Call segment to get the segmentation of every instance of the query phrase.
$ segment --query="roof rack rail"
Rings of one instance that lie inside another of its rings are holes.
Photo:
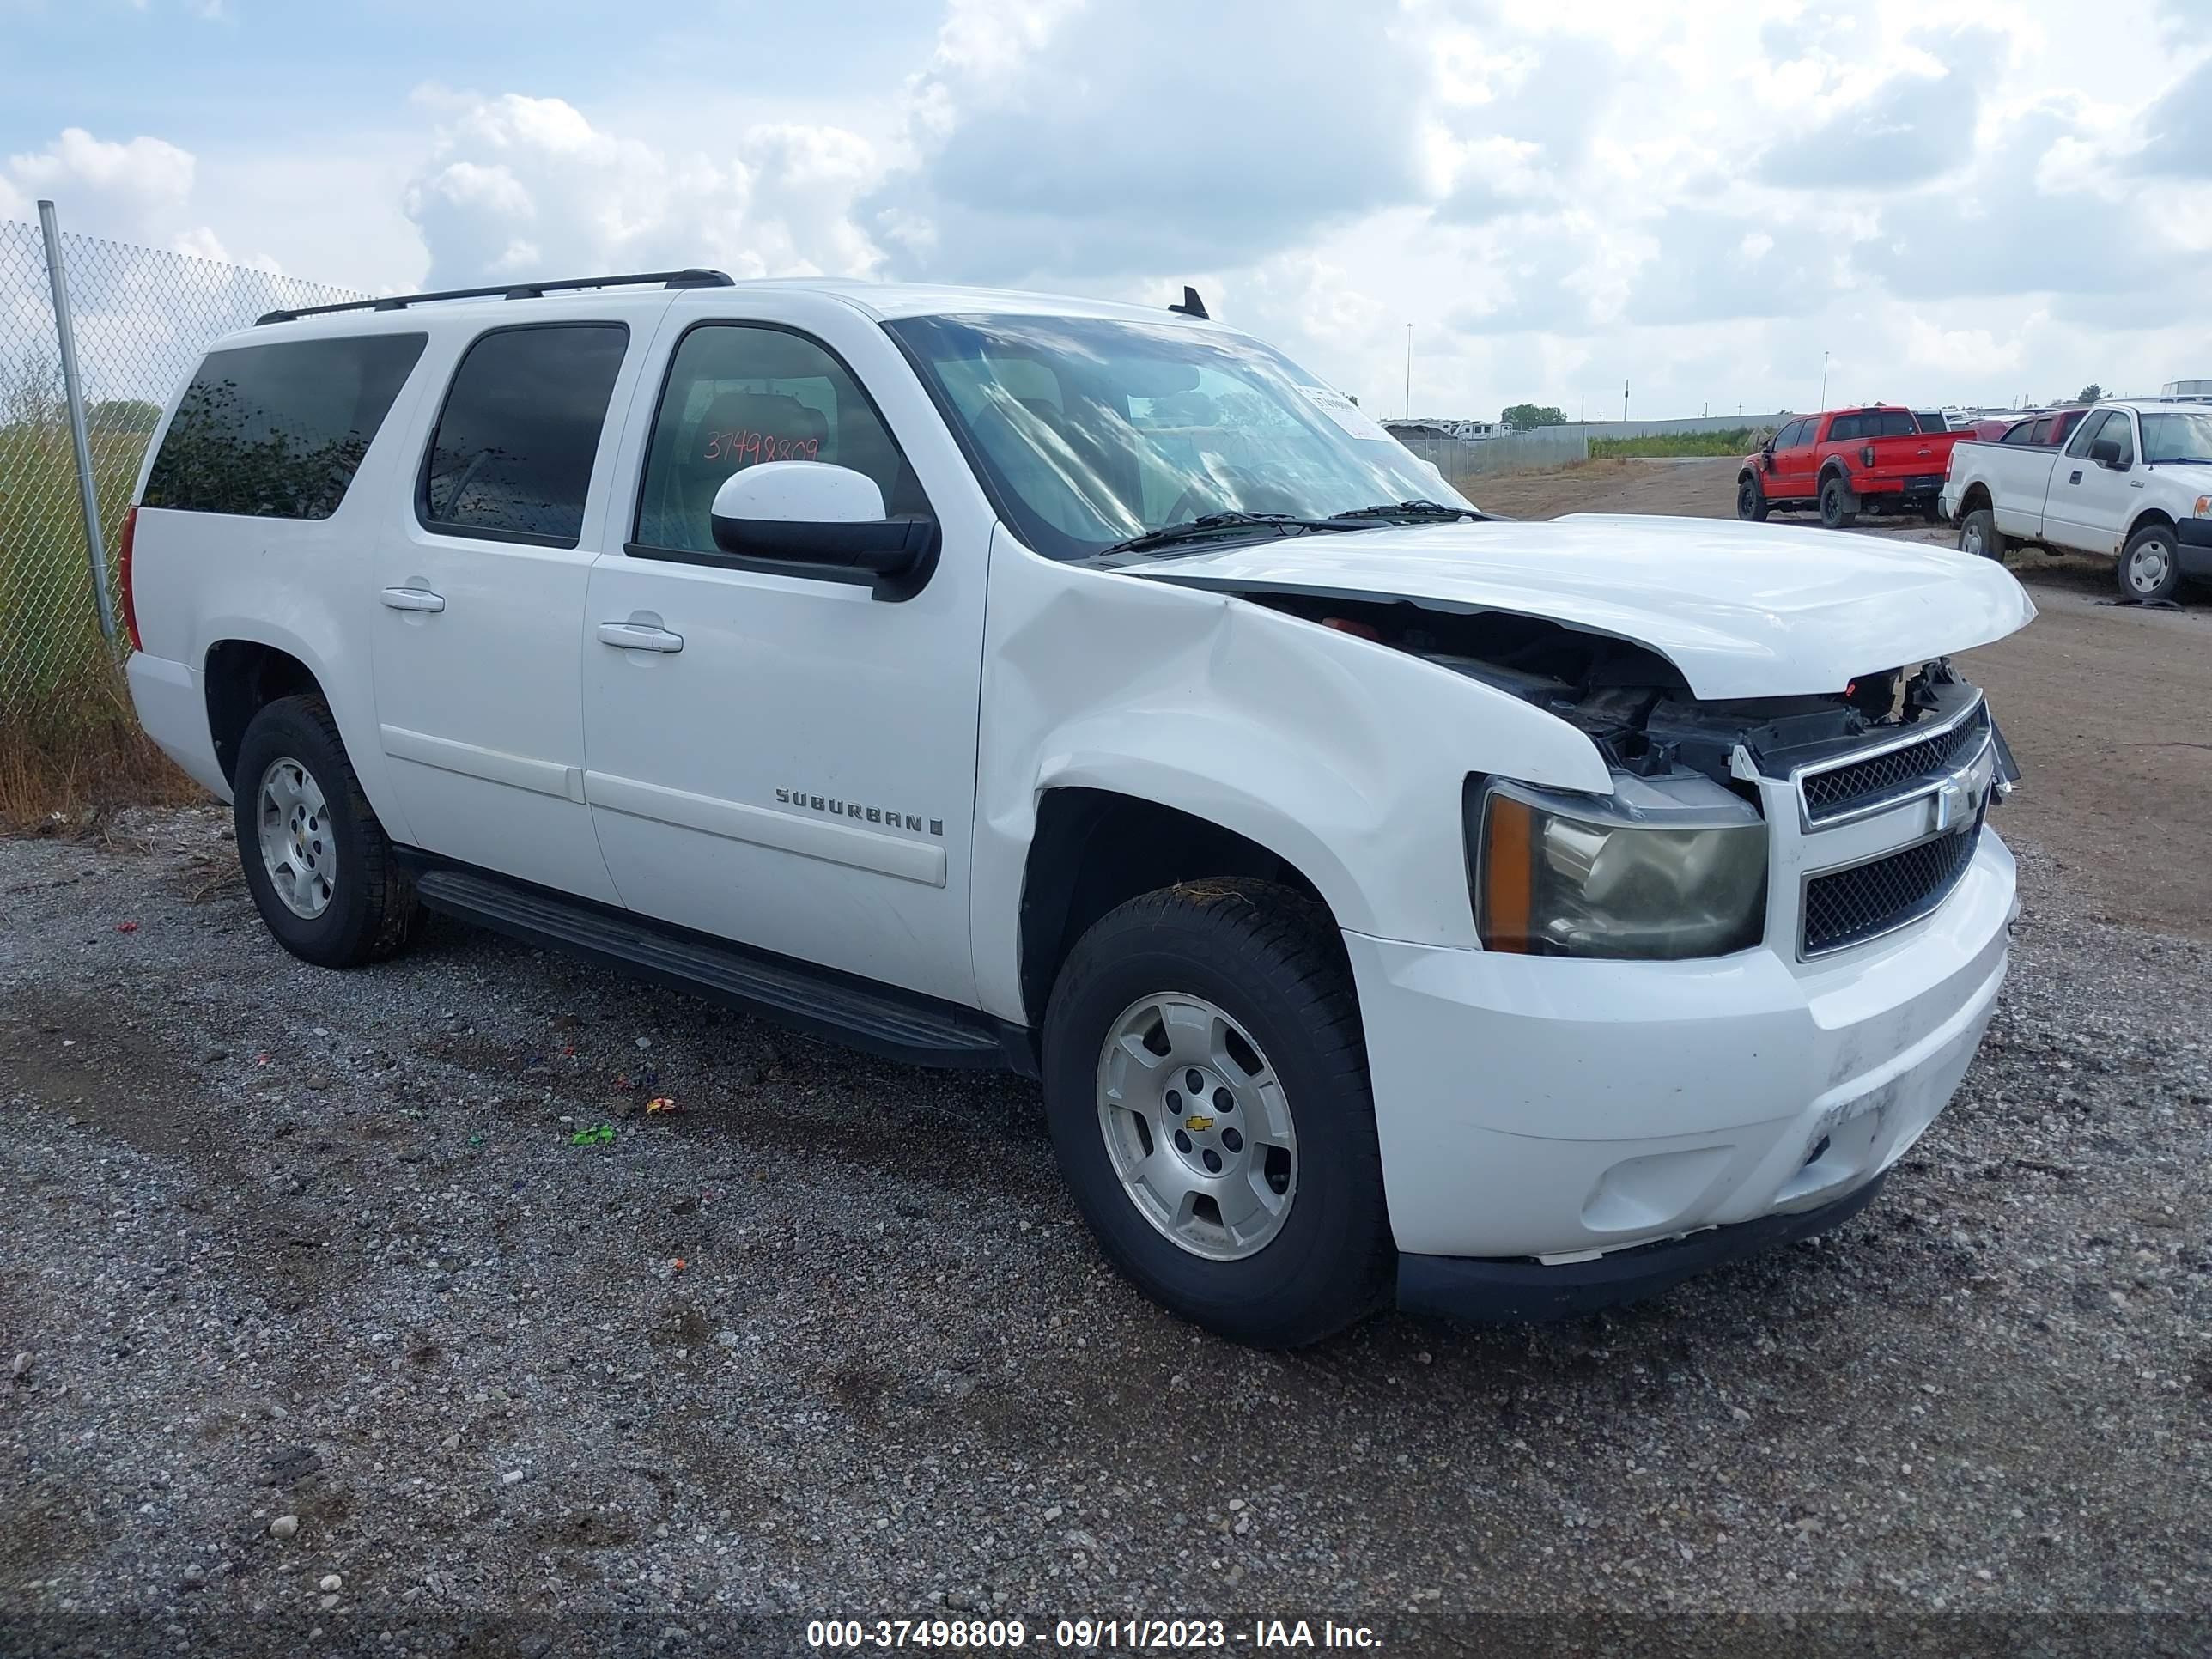
[[[256,326],[313,316],[356,311],[394,311],[422,302],[484,298],[535,299],[551,292],[659,283],[668,289],[733,286],[732,279],[724,271],[691,267],[684,270],[522,283],[390,296],[371,300],[272,311],[256,319]]]

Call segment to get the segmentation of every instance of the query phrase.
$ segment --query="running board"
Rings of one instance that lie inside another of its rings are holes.
[[[787,961],[757,956],[626,913],[613,913],[469,870],[431,866],[414,876],[418,897],[426,907],[543,947],[559,950],[718,1001],[812,1036],[907,1062],[939,1067],[1026,1070],[1027,1033],[1006,1030],[981,1012],[877,991]]]

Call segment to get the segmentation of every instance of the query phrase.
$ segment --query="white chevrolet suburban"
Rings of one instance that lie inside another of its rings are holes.
[[[1167,1307],[1230,1337],[1273,1346],[1316,1340],[1382,1304],[1505,1319],[1576,1314],[1852,1215],[1949,1099],[1973,1054],[2005,972],[2014,867],[1984,817],[2014,775],[1989,709],[1947,657],[2022,627],[2033,609],[2002,567],[1949,550],[1733,523],[1595,516],[1521,525],[1482,515],[1348,400],[1265,345],[1211,321],[1194,294],[1164,313],[1062,298],[683,271],[277,313],[218,342],[168,404],[127,531],[131,688],[145,730],[194,777],[234,803],[244,873],[270,931],[305,962],[339,969],[397,952],[429,908],[886,1054],[1033,1076],[1072,1194],[1112,1261]]]
[[[2212,401],[2154,399],[2101,404],[2079,419],[2063,450],[1994,442],[1960,442],[1954,447],[1940,507],[1945,517],[1958,523],[1960,550],[2000,560],[2009,544],[2027,544],[2114,557],[2120,595],[2135,602],[2156,603],[2173,599],[2185,579],[2212,581]]]

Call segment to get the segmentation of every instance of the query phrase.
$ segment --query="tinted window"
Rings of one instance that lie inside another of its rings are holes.
[[[427,526],[454,533],[574,546],[580,535],[588,485],[611,392],[625,352],[629,331],[619,323],[526,326],[495,331],[478,339],[464,356],[447,393],[423,473],[419,516]]]
[[[1856,415],[1838,416],[1831,424],[1828,437],[1829,441],[1844,441],[1859,439],[1863,434],[1863,417]]]
[[[371,335],[246,346],[209,354],[181,399],[149,475],[143,504],[149,507],[320,520],[337,511],[371,441],[422,350],[427,336],[416,333]]]
[[[711,506],[720,484],[735,472],[769,459],[836,464],[861,472],[877,483],[890,518],[927,517],[929,510],[918,481],[872,403],[842,363],[820,344],[783,330],[742,325],[705,325],[690,330],[675,352],[647,452],[635,538],[643,547],[706,552],[716,550],[711,531]]]
[[[1912,417],[1922,433],[1940,434],[1948,430],[1948,422],[1940,411],[1918,411]]]
[[[1787,425],[1777,436],[1774,447],[1778,451],[1791,449],[1802,446],[1807,438],[1810,423],[1802,419]]]
[[[2002,444],[2014,446],[2026,446],[2033,442],[2037,422],[2023,421],[2014,423],[2005,430],[2000,441]]]

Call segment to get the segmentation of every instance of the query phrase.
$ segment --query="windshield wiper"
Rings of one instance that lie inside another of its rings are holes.
[[[1492,517],[1474,507],[1455,507],[1425,499],[1415,499],[1392,504],[1379,504],[1350,510],[1332,515],[1336,520],[1419,520],[1455,521],[1485,520]]]
[[[1100,549],[1097,557],[1146,551],[1240,530],[1273,530],[1281,534],[1302,533],[1308,531],[1342,531],[1358,527],[1332,520],[1304,518],[1286,514],[1226,510],[1202,515],[1189,520],[1167,526]]]

